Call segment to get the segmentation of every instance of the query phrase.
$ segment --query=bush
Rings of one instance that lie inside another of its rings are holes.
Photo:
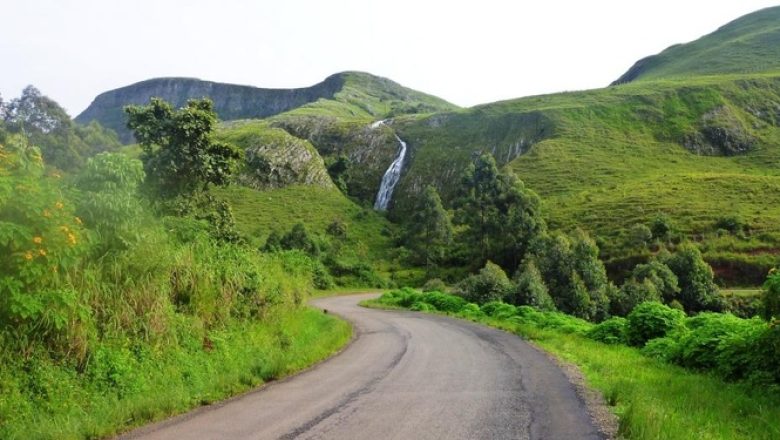
[[[768,319],[776,318],[780,318],[780,271],[773,269],[770,273],[764,285],[764,292],[762,296],[762,300],[763,304],[765,317]]]
[[[646,302],[637,306],[628,316],[627,336],[629,344],[636,346],[642,346],[652,339],[663,337],[675,330],[683,327],[685,316],[684,312],[676,310],[657,302]]]
[[[515,306],[498,301],[491,301],[481,306],[481,311],[488,316],[498,319],[507,319],[517,314],[517,310]]]
[[[439,292],[428,292],[421,295],[421,300],[433,306],[438,310],[445,312],[455,313],[461,310],[467,303],[463,298],[456,296]]]
[[[596,325],[586,333],[587,338],[607,344],[628,344],[627,333],[627,329],[628,323],[627,319],[620,317],[613,317]]]
[[[440,292],[447,293],[447,287],[445,283],[441,279],[437,278],[433,278],[426,281],[422,288],[423,292]]]
[[[747,225],[741,217],[734,215],[726,215],[728,216],[723,216],[717,219],[714,225],[716,230],[723,230],[727,231],[732,234],[736,234],[744,232],[747,228]]]
[[[741,319],[729,314],[711,313],[703,313],[686,320],[686,326],[690,331],[683,333],[678,342],[679,350],[676,357],[671,360],[682,366],[695,369],[706,370],[718,367],[721,350],[727,345],[729,338],[746,330],[755,325],[749,320]]]
[[[661,302],[661,296],[654,285],[650,280],[646,279],[640,282],[632,278],[623,285],[612,300],[610,305],[612,314],[620,316],[625,316],[631,312],[636,306],[642,303],[650,301]]]
[[[466,299],[467,301],[482,304],[492,301],[498,301],[503,299],[511,290],[514,287],[504,271],[497,265],[488,261],[483,269],[482,268],[478,274],[470,276],[461,282],[458,287],[459,295]]]
[[[678,278],[680,291],[678,299],[688,313],[693,313],[701,311],[719,311],[723,309],[723,301],[713,280],[713,270],[704,260],[698,248],[692,244],[685,244],[680,247],[676,253],[667,258],[664,262]]]
[[[657,338],[648,341],[641,351],[646,356],[668,362],[672,362],[672,360],[678,356],[679,346],[676,339],[671,337],[663,337]]]
[[[549,292],[535,263],[532,261],[525,261],[514,277],[515,287],[507,297],[508,301],[516,305],[529,305],[542,310],[552,311],[556,310],[555,304]]]

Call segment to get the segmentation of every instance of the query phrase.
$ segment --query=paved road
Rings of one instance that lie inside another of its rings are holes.
[[[361,295],[318,299],[314,304],[346,318],[354,323],[358,338],[341,354],[304,373],[233,400],[130,433],[126,439],[404,439],[539,439],[556,440],[601,438],[572,386],[554,363],[516,336],[459,320],[411,312],[379,311],[358,307],[356,303],[370,296]]]

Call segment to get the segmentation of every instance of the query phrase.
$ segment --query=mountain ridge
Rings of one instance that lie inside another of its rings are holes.
[[[609,85],[614,86],[640,80],[724,74],[747,74],[759,72],[780,71],[780,5],[762,9],[738,18],[691,42],[673,45],[657,54],[641,58],[616,80]]]
[[[272,116],[322,101],[331,102],[347,113],[384,117],[393,112],[402,113],[421,111],[434,111],[457,108],[443,99],[407,88],[389,79],[363,72],[347,71],[334,74],[311,86],[298,88],[264,88],[203,80],[185,77],[165,77],[148,79],[99,94],[85,110],[74,119],[81,124],[95,120],[117,132],[124,143],[132,142],[132,137],[125,124],[124,106],[144,104],[152,97],[159,97],[170,102],[176,107],[182,106],[190,99],[207,97],[213,100],[215,109],[221,120],[258,119]],[[384,103],[376,106],[356,105],[353,95]]]

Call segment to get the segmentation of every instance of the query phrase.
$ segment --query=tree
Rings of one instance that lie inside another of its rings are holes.
[[[651,241],[653,237],[653,234],[650,228],[644,224],[639,223],[632,226],[629,231],[629,240],[632,245],[638,247],[642,248],[647,246]]]
[[[768,320],[780,317],[780,272],[772,268],[763,287],[764,291],[762,297],[765,318]]]
[[[639,283],[646,281],[651,283],[660,296],[658,300],[662,299],[667,304],[677,299],[680,292],[679,282],[677,277],[668,266],[658,259],[653,259],[646,264],[640,264],[635,267],[631,274],[631,279]]]
[[[460,296],[471,302],[482,304],[487,302],[503,300],[511,291],[513,287],[512,283],[500,266],[488,261],[478,274],[472,275],[462,281],[458,286],[457,290]]]
[[[264,252],[276,252],[282,250],[281,240],[281,236],[276,230],[272,230],[269,234],[264,245],[261,250]]]
[[[315,256],[319,254],[320,250],[318,243],[311,237],[303,223],[296,223],[288,233],[281,238],[280,243],[282,249],[290,250],[295,249],[301,250],[310,255]]]
[[[724,307],[718,289],[713,280],[713,270],[704,260],[698,248],[690,243],[683,245],[664,262],[678,278],[680,291],[678,299],[688,313],[694,313],[702,311],[719,311]]]
[[[616,297],[612,299],[610,310],[612,314],[620,316],[626,316],[638,305],[648,301],[661,302],[661,297],[655,285],[649,279],[639,280],[633,278],[626,281],[621,287]]]
[[[546,311],[552,311],[556,310],[555,304],[549,293],[548,289],[533,259],[531,258],[525,260],[516,273],[514,278],[515,286],[512,292],[507,298],[508,302],[517,305],[528,305]]]
[[[564,312],[586,319],[601,320],[608,317],[611,289],[603,263],[598,258],[599,250],[595,243],[584,231],[578,230],[571,237],[561,233],[540,235],[533,243],[531,253],[558,309]],[[583,293],[587,294],[587,299]]]
[[[443,207],[440,196],[435,188],[430,185],[426,187],[424,195],[413,215],[410,229],[411,233],[409,238],[410,246],[417,249],[422,256],[428,270],[442,261],[446,251],[452,240],[452,225],[448,215]]]
[[[663,214],[657,214],[651,222],[650,229],[654,238],[660,241],[668,241],[671,237],[673,229],[672,225],[671,220],[667,215]]]
[[[485,153],[479,156],[475,162],[469,165],[463,176],[457,214],[458,223],[467,226],[464,236],[465,241],[473,250],[473,257],[479,265],[490,258],[509,270],[514,270],[525,255],[532,240],[547,229],[541,215],[540,201],[537,195],[529,189],[510,171],[499,172],[494,159],[490,154]]]
[[[242,152],[229,144],[214,140],[213,135],[217,122],[217,116],[213,109],[213,102],[207,99],[190,100],[184,108],[174,110],[170,104],[158,98],[152,98],[147,106],[129,106],[125,108],[128,118],[128,125],[143,148],[142,159],[147,178],[147,182],[162,198],[170,198],[178,196],[190,196],[197,192],[207,190],[210,185],[226,185],[237,168]]]

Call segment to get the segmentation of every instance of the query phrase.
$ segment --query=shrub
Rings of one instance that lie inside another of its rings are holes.
[[[280,243],[282,249],[290,250],[295,249],[301,250],[312,256],[317,256],[320,252],[319,244],[311,237],[303,223],[296,223],[290,231],[281,238]]]
[[[483,269],[482,268],[478,274],[470,276],[461,282],[458,287],[458,291],[461,296],[470,302],[482,304],[492,301],[502,300],[513,287],[511,282],[503,270],[497,265],[488,261]]]
[[[441,279],[437,278],[433,278],[426,281],[422,288],[423,292],[442,292],[447,293],[447,287],[445,283]]]
[[[640,282],[634,279],[629,279],[619,290],[616,297],[612,299],[611,306],[611,310],[612,314],[620,316],[625,316],[631,312],[636,306],[642,303],[650,301],[657,302],[661,302],[661,297],[655,286],[650,280],[646,279]]]
[[[627,320],[628,324],[627,331],[627,336],[629,344],[637,346],[642,346],[652,339],[663,337],[672,331],[683,327],[685,315],[682,311],[676,310],[657,302],[646,302],[639,305],[628,315]]]
[[[663,337],[650,340],[641,350],[643,355],[653,358],[662,360],[666,362],[670,362],[676,357],[679,350],[679,347],[676,339],[671,337]]]
[[[773,269],[770,273],[764,285],[764,291],[762,297],[765,317],[768,319],[776,318],[780,318],[780,271]]]
[[[438,310],[453,313],[458,312],[467,302],[463,298],[453,295],[437,292],[429,292],[421,295],[421,300],[433,306]]]
[[[705,370],[717,368],[720,353],[724,346],[728,344],[728,339],[734,335],[742,332],[754,325],[751,321],[738,318],[730,314],[710,313],[702,313],[686,320],[686,326],[690,331],[683,333],[678,341],[679,351],[673,361],[678,364],[690,368]]]
[[[518,312],[515,306],[498,301],[491,301],[481,306],[481,311],[488,316],[498,319],[505,319],[509,318],[513,316]]]
[[[462,307],[458,313],[461,316],[468,318],[475,318],[483,315],[482,311],[478,305],[473,303],[467,303]]]
[[[650,229],[654,238],[661,241],[666,241],[672,236],[673,227],[670,219],[667,215],[659,214],[655,217],[654,217],[650,224]]]
[[[611,344],[628,344],[627,333],[627,319],[620,317],[613,317],[596,325],[585,334],[590,339],[604,343]]]
[[[427,303],[423,302],[415,302],[410,308],[410,310],[415,311],[419,311],[423,312],[430,311],[435,311],[436,309],[435,307]]]
[[[515,276],[515,287],[507,297],[508,301],[516,305],[529,305],[539,309],[551,311],[556,310],[555,304],[550,295],[548,290],[536,265],[533,260],[525,261]]]
[[[693,313],[701,311],[720,311],[723,307],[723,303],[713,279],[713,270],[704,260],[698,248],[691,244],[684,244],[676,252],[664,261],[678,278],[680,290],[678,299],[688,313]]]
[[[732,234],[737,234],[743,232],[747,229],[747,225],[742,218],[736,215],[726,215],[728,216],[723,216],[717,219],[714,225],[715,229],[717,230],[721,229],[727,231]]]
[[[628,233],[630,242],[633,246],[642,248],[647,246],[653,238],[653,234],[650,228],[644,224],[636,224],[631,227]]]

